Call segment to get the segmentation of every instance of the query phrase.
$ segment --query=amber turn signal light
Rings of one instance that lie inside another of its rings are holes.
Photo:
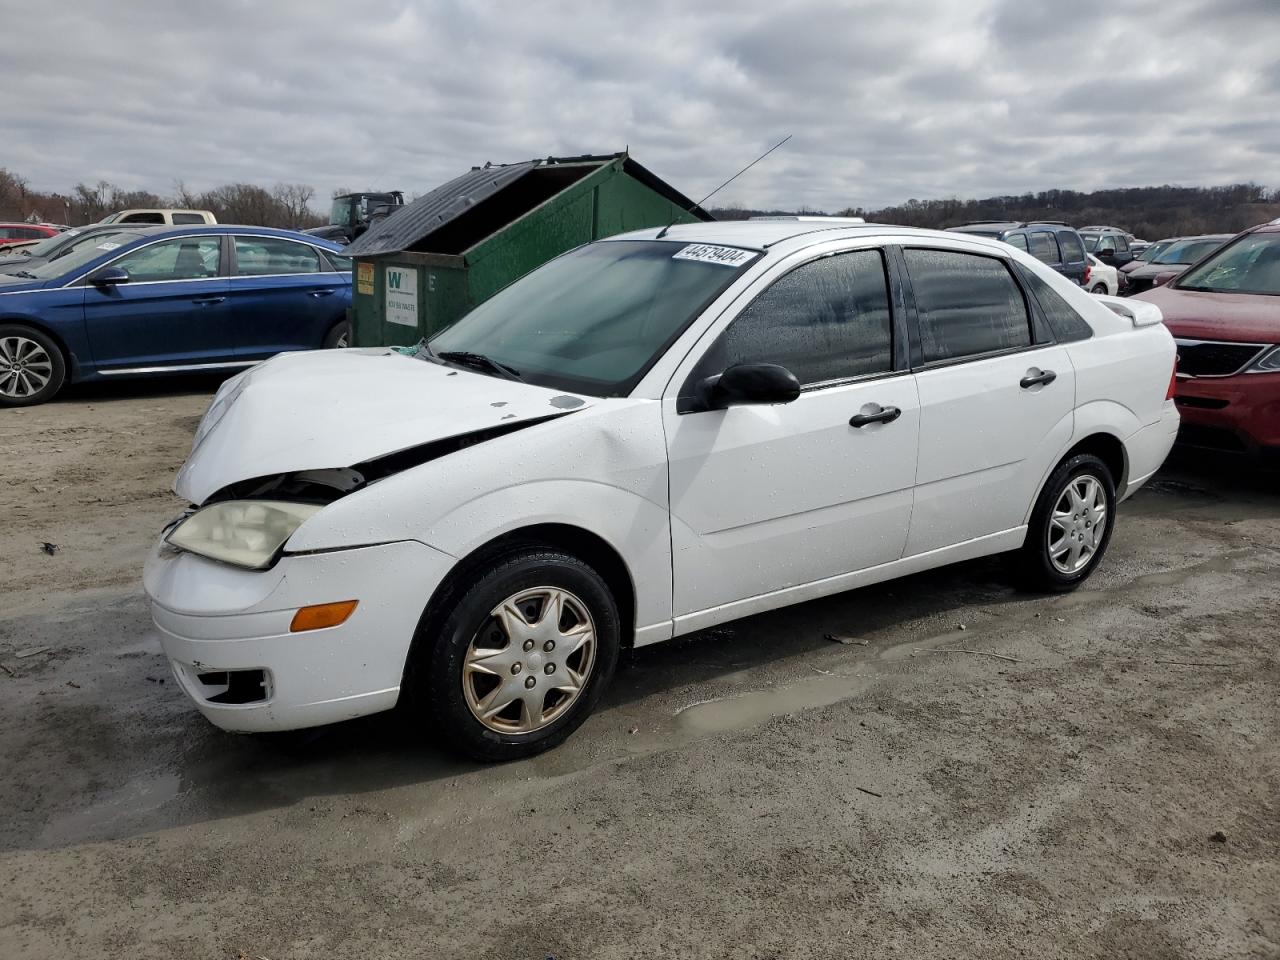
[[[299,632],[332,627],[339,625],[346,621],[359,604],[357,600],[343,601],[309,606],[301,608],[295,613],[290,626],[290,632]]]

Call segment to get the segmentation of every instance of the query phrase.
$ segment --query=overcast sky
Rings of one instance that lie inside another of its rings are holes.
[[[0,165],[26,176],[34,188],[65,191],[82,179],[169,192],[177,179],[197,190],[232,181],[307,183],[325,200],[335,187],[427,190],[479,163],[630,149],[634,157],[696,200],[788,132],[795,138],[713,201],[832,210],[944,196],[982,196],[1058,187],[1082,189],[1167,183],[1202,185],[1251,180],[1280,188],[1280,0],[1126,0],[1068,3],[1033,0],[898,0],[894,2],[688,2],[500,3],[375,0],[269,2],[117,0],[0,0]]]

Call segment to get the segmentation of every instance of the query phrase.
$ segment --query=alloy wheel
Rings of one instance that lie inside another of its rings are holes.
[[[527,734],[545,728],[567,712],[586,687],[596,661],[596,628],[585,603],[572,593],[559,587],[542,586],[520,591],[491,609],[488,619],[471,640],[464,659],[462,681],[465,700],[473,716],[488,729],[503,734]]]
[[[1091,474],[1082,474],[1072,478],[1063,491],[1049,517],[1048,554],[1053,565],[1060,573],[1073,574],[1087,566],[1103,542],[1108,522],[1106,493],[1101,482]]]
[[[44,346],[36,341],[20,335],[13,335],[0,338],[0,396],[13,400],[24,400],[38,393],[48,385],[53,375],[54,366],[52,359]]]

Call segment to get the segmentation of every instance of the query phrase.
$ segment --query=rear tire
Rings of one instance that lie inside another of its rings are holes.
[[[506,761],[531,756],[561,743],[587,718],[610,681],[617,664],[621,635],[617,605],[603,578],[580,559],[556,549],[524,545],[454,580],[439,600],[438,609],[420,625],[406,669],[405,683],[410,716],[427,728],[447,749],[483,761]]]
[[[59,392],[66,380],[66,362],[60,348],[48,335],[37,329],[20,324],[0,324],[0,407],[13,407],[28,406],[46,402]]]
[[[1041,492],[1032,513],[1023,548],[1009,555],[1015,579],[1021,588],[1039,592],[1061,593],[1073,590],[1086,580],[1104,556],[1114,525],[1116,502],[1115,484],[1109,469],[1101,459],[1091,454],[1079,454],[1064,461],[1052,473]]]
[[[350,347],[351,333],[351,325],[349,321],[343,320],[334,325],[326,335],[323,345],[323,349],[344,349]]]
[[[1107,287],[1103,284],[1095,284],[1090,290],[1091,294],[1104,295],[1108,293]]]

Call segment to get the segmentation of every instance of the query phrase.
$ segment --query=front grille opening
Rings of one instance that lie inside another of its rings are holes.
[[[1231,376],[1247,366],[1266,346],[1261,344],[1237,343],[1217,341],[1180,342],[1177,347],[1179,375],[1195,377]]]
[[[197,680],[206,688],[203,692],[207,702],[220,704],[241,705],[262,702],[268,699],[270,694],[266,671],[261,669],[208,672],[197,674]]]
[[[1217,398],[1210,398],[1185,395],[1177,395],[1174,400],[1178,406],[1182,406],[1195,408],[1216,410],[1225,408],[1229,405],[1229,401]]]

